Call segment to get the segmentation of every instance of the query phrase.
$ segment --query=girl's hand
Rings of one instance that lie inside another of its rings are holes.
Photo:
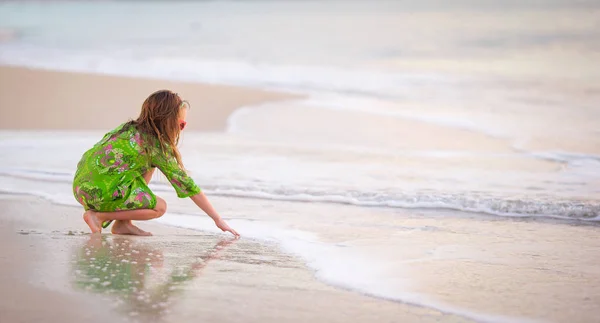
[[[240,235],[234,230],[220,217],[206,197],[203,192],[200,192],[190,197],[198,207],[199,207],[209,216],[213,219],[217,227],[223,231],[229,232],[233,234],[237,239]]]
[[[228,225],[224,220],[220,219],[216,221],[215,222],[216,226],[224,232],[229,232],[233,234],[236,238],[241,236],[238,233]]]

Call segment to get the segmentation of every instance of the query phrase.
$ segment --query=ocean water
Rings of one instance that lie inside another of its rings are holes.
[[[342,210],[364,225],[370,224],[368,207],[391,216],[413,214],[489,217],[549,218],[588,223],[600,221],[600,4],[596,1],[317,1],[75,2],[0,2],[0,64],[49,69],[239,85],[305,94],[305,98],[241,108],[230,117],[225,133],[186,133],[181,149],[188,169],[210,195],[253,199],[268,207],[272,201],[320,202],[311,211],[327,217]],[[63,204],[75,204],[67,188],[80,154],[103,134],[83,130],[79,133],[5,132],[0,133],[2,192],[33,193]],[[237,222],[252,238],[276,240],[287,250],[305,257],[326,281],[377,296],[430,305],[453,314],[465,312],[406,293],[404,281],[390,287],[372,278],[381,274],[373,267],[357,267],[352,247],[339,252],[335,245],[323,246],[326,227],[293,229],[299,219],[262,217],[254,213]],[[160,220],[169,224],[204,229],[211,226],[183,211]],[[341,277],[336,259],[360,272]],[[475,320],[493,321],[498,319],[469,312]],[[153,187],[167,195],[171,188],[158,182]],[[45,183],[32,191],[31,182]]]

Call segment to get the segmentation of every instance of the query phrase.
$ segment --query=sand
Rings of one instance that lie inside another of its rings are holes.
[[[88,234],[78,208],[53,205],[46,201],[29,197],[2,195],[0,200],[0,289],[4,292],[0,302],[0,322],[63,322],[67,321],[118,322],[124,319],[137,321],[187,322],[409,322],[471,322],[466,319],[431,310],[373,298],[328,286],[316,280],[311,272],[296,258],[279,252],[275,246],[262,244],[249,239],[233,240],[228,236],[211,234],[144,223],[144,228],[154,232],[154,237],[124,237],[105,234],[101,236]],[[128,265],[129,270],[120,269],[114,264]]]
[[[117,125],[132,118],[136,118],[146,97],[156,90],[169,89],[179,94],[184,99],[190,102],[191,110],[188,114],[188,130],[212,131],[221,130],[225,127],[227,118],[234,110],[243,106],[251,106],[270,101],[292,99],[294,95],[230,86],[140,79],[102,75],[35,70],[25,68],[0,66],[0,129],[36,130],[55,129],[79,129],[102,130],[111,129]]]
[[[233,241],[230,236],[163,226],[154,221],[139,223],[141,227],[154,233],[153,237],[91,236],[81,218],[81,208],[55,205],[39,198],[2,194],[0,202],[0,290],[11,290],[10,297],[0,298],[0,321],[29,321],[42,316],[49,322],[62,322],[65,318],[93,317],[92,321],[131,319],[171,322],[308,322],[469,322],[480,321],[443,313],[437,310],[362,295],[358,292],[339,289],[326,284],[296,256],[281,252],[277,245],[245,238]],[[216,197],[211,200],[219,210],[236,209],[268,223],[281,218],[295,218],[293,227],[302,231],[329,232],[321,237],[322,241],[335,244],[352,241],[359,254],[368,254],[375,267],[382,261],[389,263],[383,274],[390,278],[390,287],[403,280],[410,283],[407,290],[446,307],[486,316],[493,322],[596,322],[599,307],[600,273],[597,255],[600,250],[596,227],[587,225],[570,225],[551,221],[507,220],[479,217],[436,216],[419,212],[395,212],[345,206],[325,207],[330,217],[316,222],[323,205]],[[172,201],[170,218],[180,213],[193,214],[191,206],[166,193],[167,200]],[[388,231],[375,230],[363,222],[369,216],[373,224],[384,222],[390,224]],[[126,276],[113,264],[127,264],[130,268]],[[60,312],[55,309],[65,304],[78,304]],[[31,303],[27,300],[48,299],[52,301]],[[235,217],[241,216],[233,212],[225,212]],[[244,235],[244,227],[236,228]]]

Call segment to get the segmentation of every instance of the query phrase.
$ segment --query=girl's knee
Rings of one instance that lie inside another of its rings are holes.
[[[155,217],[160,217],[165,214],[167,209],[167,205],[165,201],[162,198],[156,197],[157,201],[156,206],[154,210],[157,212],[157,216]]]

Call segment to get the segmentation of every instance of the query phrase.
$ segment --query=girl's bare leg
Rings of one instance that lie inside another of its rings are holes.
[[[160,217],[166,212],[166,203],[161,197],[156,197],[157,199],[156,207],[153,209],[143,209],[122,211],[110,212],[98,212],[90,210],[84,213],[84,219],[90,228],[92,233],[101,232],[101,225],[104,221],[115,220],[116,222],[113,226],[113,233],[118,234],[130,234],[139,235],[145,231],[138,228],[131,223],[131,220],[148,220]]]
[[[113,225],[111,231],[113,234],[126,235],[141,235],[148,236],[152,235],[151,233],[143,230],[136,226],[129,220],[117,220]],[[143,176],[146,183],[149,184],[156,168],[152,168],[146,172]],[[157,201],[157,207],[158,205],[158,199]]]
[[[131,235],[151,235],[151,233],[144,231],[131,223],[132,220],[148,220],[162,216],[166,211],[166,202],[158,196],[155,209],[145,209],[110,212],[102,212],[88,211],[84,213],[84,219],[90,228],[92,233],[101,232],[102,228],[101,224],[105,221],[114,220],[115,222],[113,225],[111,232],[114,234]],[[155,168],[153,168],[146,172],[143,177],[148,185],[154,172]]]
[[[129,220],[130,221],[115,221],[111,229],[111,233],[113,234],[120,235],[131,235],[150,236],[153,234],[140,228],[136,226]]]

